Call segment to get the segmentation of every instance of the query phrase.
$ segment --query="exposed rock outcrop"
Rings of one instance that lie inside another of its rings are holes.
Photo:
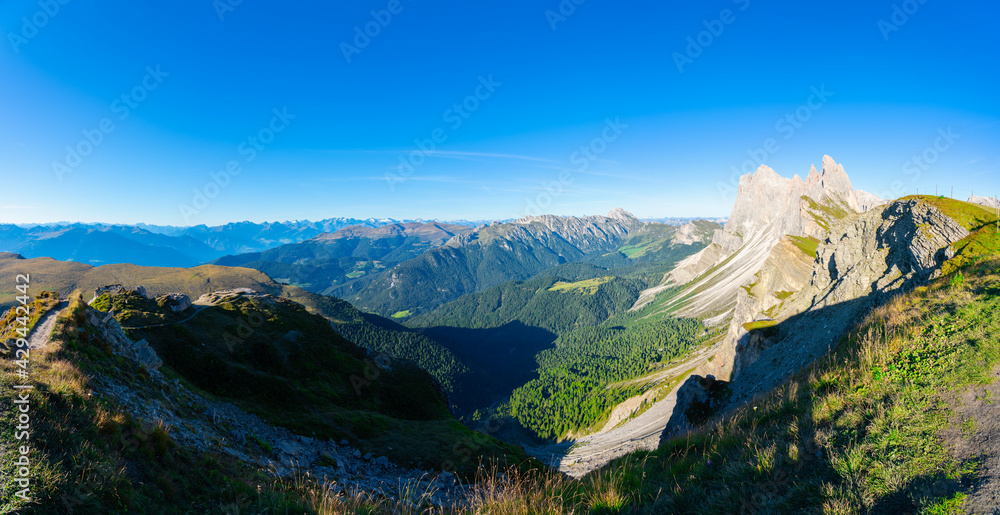
[[[192,306],[192,301],[188,295],[177,293],[171,293],[158,296],[155,299],[160,306],[170,309],[172,312],[177,313],[185,311]]]
[[[126,294],[131,293],[135,293],[144,297],[148,297],[146,289],[141,285],[134,288],[128,288],[120,284],[114,284],[96,288],[94,294],[94,300],[104,294],[111,296]]]
[[[126,335],[118,322],[112,315],[108,314],[101,316],[101,312],[94,310],[87,310],[88,321],[99,330],[104,340],[108,342],[114,354],[128,358],[142,365],[148,370],[154,373],[159,373],[158,369],[162,366],[163,362],[145,340],[133,341]]]
[[[813,166],[804,181],[797,175],[790,179],[782,177],[769,167],[762,165],[752,174],[745,175],[740,178],[736,202],[723,231],[717,232],[714,242],[731,252],[743,244],[749,235],[760,234],[778,239],[787,234],[797,235],[808,234],[804,229],[804,221],[809,218],[803,208],[802,197],[808,197],[819,205],[830,199],[836,203],[842,203],[853,212],[861,212],[861,206],[844,168],[827,155],[823,157],[821,172]]]
[[[928,203],[915,199],[908,199],[881,206],[861,215],[852,215],[833,228],[829,236],[818,245],[808,282],[798,291],[768,312],[777,323],[767,330],[752,328],[748,331],[738,319],[749,321],[761,316],[757,309],[767,305],[753,295],[757,285],[741,296],[728,339],[710,367],[706,366],[699,373],[719,373],[716,377],[729,378],[734,401],[742,401],[773,388],[786,378],[826,353],[839,342],[840,337],[870,309],[895,292],[909,289],[931,278],[945,261],[955,255],[951,244],[969,235],[965,228]],[[778,272],[772,266],[761,270],[759,283],[778,284],[788,279],[773,277]]]
[[[861,212],[866,212],[876,207],[889,203],[891,201],[889,200],[882,199],[876,195],[862,190],[854,190],[859,203]]]
[[[828,156],[823,156],[821,171],[812,166],[805,180],[796,175],[790,179],[779,176],[773,169],[762,165],[753,173],[740,177],[736,202],[724,228],[715,232],[712,245],[678,264],[661,285],[643,292],[634,309],[649,302],[655,294],[673,285],[687,285],[665,306],[680,315],[707,318],[712,321],[724,321],[735,311],[740,287],[752,284],[754,276],[764,264],[774,247],[788,234],[823,238],[834,221],[861,210],[862,206],[843,167]]]
[[[819,308],[873,294],[885,294],[916,282],[926,281],[948,259],[955,256],[950,244],[970,235],[964,227],[931,205],[914,199],[895,202],[874,210],[832,231],[826,241],[817,248],[817,257],[811,282],[801,294],[790,299],[786,312],[794,313],[802,310]]]
[[[743,361],[737,358],[737,343],[748,334],[743,324],[760,319],[771,319],[783,306],[788,296],[802,289],[809,281],[812,275],[815,256],[802,249],[792,238],[786,236],[773,247],[767,259],[754,277],[753,282],[737,290],[735,307],[725,339],[715,359],[704,367],[701,373],[729,381],[733,373],[734,367],[738,369]],[[746,345],[743,349],[756,348],[762,343],[755,340],[756,345]],[[740,358],[753,357],[740,354]]]

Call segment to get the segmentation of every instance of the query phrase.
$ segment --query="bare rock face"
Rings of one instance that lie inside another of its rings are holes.
[[[879,206],[889,203],[891,201],[882,199],[876,195],[862,190],[855,190],[856,195],[862,212],[867,212]]]
[[[162,366],[163,362],[145,340],[134,342],[126,335],[118,322],[113,316],[89,308],[87,312],[88,321],[100,331],[103,338],[111,345],[111,349],[114,354],[128,358],[146,367],[149,371],[158,373],[158,369]]]
[[[747,398],[776,386],[781,381],[827,352],[864,313],[892,293],[910,288],[931,278],[945,261],[954,255],[951,244],[969,235],[965,228],[929,204],[913,199],[878,207],[867,213],[850,217],[832,229],[829,237],[819,245],[808,283],[797,293],[791,295],[773,314],[779,328],[769,335],[760,330],[742,331],[731,350],[721,352],[714,361],[732,359],[730,380],[739,397]],[[738,314],[744,317],[753,317],[754,302],[743,301],[746,312]]]
[[[741,245],[747,236],[767,228],[772,235],[779,238],[787,234],[798,235],[804,234],[803,223],[804,218],[801,201],[804,195],[819,204],[828,199],[842,203],[853,212],[861,212],[861,206],[844,168],[827,155],[823,157],[821,172],[813,166],[804,181],[797,175],[790,179],[782,177],[769,167],[762,165],[752,174],[745,175],[740,178],[736,202],[723,231],[717,232],[714,241],[728,251],[733,251]]]
[[[769,328],[748,330],[731,326],[730,337],[713,361],[715,369],[699,370],[698,374],[729,371],[728,396],[711,414],[722,413],[778,386],[789,377],[827,353],[840,342],[842,336],[867,313],[890,295],[921,284],[938,273],[942,264],[955,255],[951,245],[970,234],[965,228],[933,206],[916,198],[876,207],[865,214],[849,216],[832,228],[828,237],[818,245],[808,281],[801,289],[767,311],[777,324]],[[779,277],[777,269],[765,265],[758,276],[758,282],[740,293],[734,320],[750,321],[762,316],[760,309],[769,302],[756,297],[769,281],[773,289],[783,282],[793,289],[801,273]],[[691,377],[678,393],[679,404],[683,399],[690,407],[675,409],[663,438],[678,436],[693,427],[690,405],[703,407],[706,400],[704,382],[721,376]],[[780,263],[780,259],[769,259],[768,264]]]
[[[750,336],[742,324],[761,319],[770,319],[784,304],[786,295],[799,291],[808,283],[812,275],[814,258],[799,248],[788,236],[776,244],[751,284],[737,290],[736,305],[726,337],[715,358],[700,372],[728,381],[746,362],[754,360],[764,345],[768,344],[766,340]],[[751,338],[742,346],[738,345],[741,339]],[[756,349],[756,352],[746,353],[749,349]]]
[[[695,425],[701,422],[699,415],[707,416],[719,406],[711,394],[716,382],[712,376],[704,377],[692,375],[677,389],[677,399],[671,416],[661,436],[661,443],[672,438],[683,434],[694,429]]]
[[[155,299],[160,306],[168,308],[175,313],[183,312],[192,306],[192,301],[188,295],[177,293],[171,293],[158,296]]]
[[[885,294],[915,281],[925,281],[948,259],[955,256],[951,244],[969,235],[966,229],[933,206],[915,199],[911,199],[880,207],[832,231],[826,241],[817,248],[817,257],[810,286],[790,304],[789,309],[822,307],[871,294]]]
[[[581,249],[587,251],[601,249],[610,242],[615,242],[626,236],[632,231],[640,227],[644,224],[623,208],[614,208],[605,216],[569,217],[551,215],[529,216],[516,220],[513,224],[505,224],[497,228],[508,231],[506,237],[515,239],[519,236],[526,241],[545,235],[536,230],[532,230],[533,226],[541,226]],[[482,241],[489,241],[488,237],[479,236]],[[517,233],[524,232],[523,236]]]
[[[1000,201],[995,197],[989,197],[977,196],[973,195],[969,197],[968,202],[985,206],[993,208],[1000,206]]]
[[[663,284],[643,292],[639,299],[648,304],[650,297],[672,284],[686,284],[685,289],[675,298],[686,298],[686,305],[678,312],[683,316],[713,315],[711,320],[724,320],[735,307],[739,288],[750,283],[750,279],[762,266],[773,248],[787,235],[825,237],[832,221],[860,211],[861,206],[845,170],[829,156],[824,156],[822,169],[811,168],[805,180],[796,175],[790,179],[782,177],[769,167],[761,166],[754,173],[741,176],[736,201],[724,228],[715,232],[711,245],[700,253],[683,261],[665,277]]]
[[[96,288],[94,294],[95,299],[103,294],[107,294],[111,296],[121,295],[131,293],[135,293],[144,297],[148,297],[146,289],[141,285],[134,288],[128,288],[120,284],[114,284]]]

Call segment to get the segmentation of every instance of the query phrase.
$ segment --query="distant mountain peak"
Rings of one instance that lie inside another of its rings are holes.
[[[633,214],[620,207],[616,207],[609,211],[607,215],[606,214],[607,218],[619,220],[629,220],[637,218]]]
[[[761,180],[782,179],[782,177],[774,170],[767,165],[761,164],[757,169],[751,176],[752,179]]]

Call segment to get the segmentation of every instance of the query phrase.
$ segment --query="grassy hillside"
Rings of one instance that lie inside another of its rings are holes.
[[[450,416],[444,395],[431,375],[408,362],[377,359],[336,333],[327,320],[288,300],[266,295],[241,295],[226,297],[183,322],[129,330],[131,339],[146,339],[172,373],[176,373],[191,386],[216,398],[227,399],[275,424],[299,433],[334,440],[346,439],[380,451],[401,464],[421,463],[438,467],[449,458],[450,442],[469,436],[469,431]],[[111,296],[109,302],[118,317],[136,317],[133,312],[148,309],[163,311],[153,301],[146,302],[135,293]],[[478,449],[484,457],[505,458],[517,449],[505,447],[494,440]],[[474,463],[467,463],[465,473],[472,473]]]
[[[243,512],[318,513],[323,497],[315,485],[276,482],[264,473],[228,456],[178,445],[166,427],[147,424],[129,413],[113,399],[94,396],[91,390],[110,372],[136,396],[153,399],[162,398],[163,391],[151,384],[148,375],[135,363],[107,354],[86,323],[80,300],[56,323],[55,340],[45,349],[31,353],[31,394],[31,474],[30,503],[14,495],[22,487],[13,481],[16,476],[15,459],[3,459],[0,486],[0,513],[171,513],[195,511],[205,513],[239,510]],[[0,433],[3,449],[16,449],[22,442],[15,440],[16,411],[6,402],[0,410],[0,421],[6,429]],[[17,365],[9,359],[1,359],[0,372],[4,384],[24,383],[17,375]]]
[[[454,394],[457,382],[470,372],[449,350],[429,337],[377,316],[361,313],[345,301],[309,292],[297,287],[277,283],[265,274],[254,269],[207,265],[188,269],[178,268],[144,267],[126,264],[95,267],[89,265],[43,258],[25,259],[15,254],[0,253],[0,280],[13,285],[16,274],[30,273],[32,290],[51,290],[65,295],[75,290],[83,291],[88,301],[96,288],[112,284],[121,284],[127,287],[143,286],[149,294],[184,293],[195,299],[204,294],[223,289],[246,288],[290,299],[306,307],[310,312],[320,314],[333,322],[336,330],[353,342],[376,351],[387,353],[394,357],[413,360],[439,380],[450,394]],[[0,290],[0,310],[14,305],[17,292],[12,288],[8,291]],[[131,321],[125,320],[124,325],[131,325]]]

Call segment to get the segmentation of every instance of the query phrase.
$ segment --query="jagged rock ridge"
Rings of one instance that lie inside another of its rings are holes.
[[[952,244],[970,235],[965,228],[933,206],[917,199],[906,199],[876,208],[864,214],[850,216],[832,229],[828,237],[818,244],[809,279],[803,288],[774,309],[772,316],[776,324],[772,330],[750,329],[735,323],[714,362],[700,369],[697,373],[731,380],[732,406],[767,391],[829,351],[847,329],[865,313],[893,293],[911,288],[933,277],[944,262],[954,256]],[[759,316],[762,305],[752,290],[742,292],[737,303],[737,315],[752,321]],[[687,427],[688,421],[679,419],[670,423],[665,434],[675,435]],[[761,272],[760,282],[771,281],[780,270],[765,267]],[[701,398],[693,393],[678,398]]]
[[[790,179],[779,176],[772,168],[762,165],[754,173],[741,176],[735,204],[724,228],[715,232],[712,245],[683,261],[664,278],[663,284],[644,292],[633,308],[638,309],[652,301],[658,293],[676,285],[686,286],[664,306],[680,315],[706,318],[710,324],[723,322],[731,318],[739,288],[751,283],[754,275],[764,264],[776,244],[786,235],[822,237],[829,228],[830,220],[863,210],[862,206],[843,167],[828,155],[823,157],[821,171],[812,166],[804,181],[797,174]]]

